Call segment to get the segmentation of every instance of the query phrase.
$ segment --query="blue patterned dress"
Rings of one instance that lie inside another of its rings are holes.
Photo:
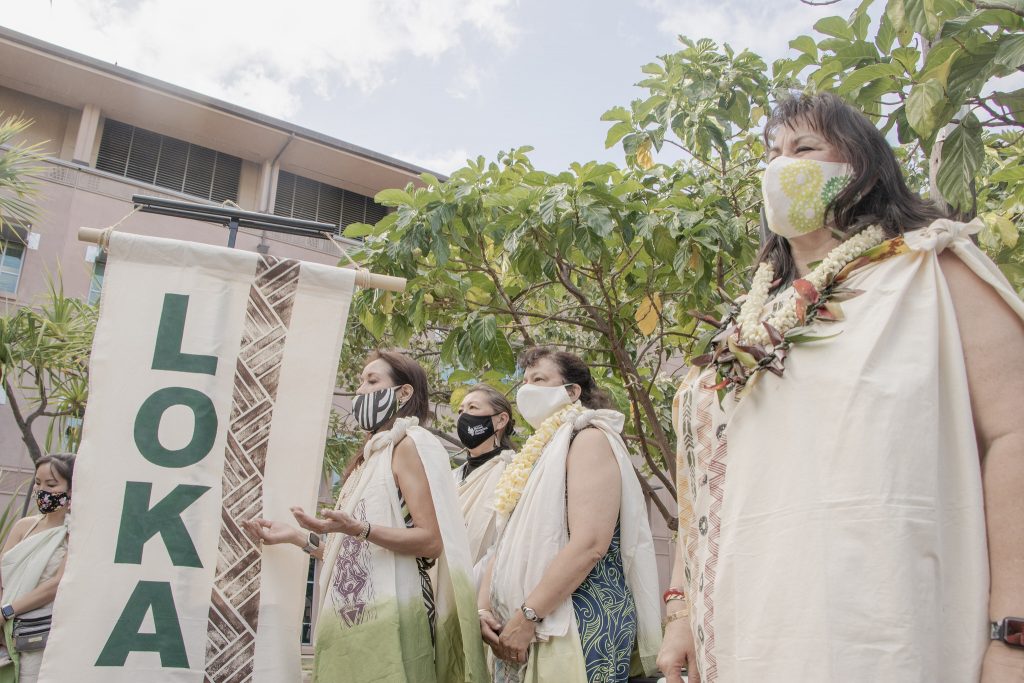
[[[637,613],[631,592],[626,583],[620,548],[620,531],[617,525],[607,553],[594,567],[583,582],[571,596],[586,666],[588,683],[628,683],[631,659],[637,634]]]

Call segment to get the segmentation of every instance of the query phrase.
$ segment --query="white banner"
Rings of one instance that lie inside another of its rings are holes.
[[[53,627],[39,680],[45,682],[290,682],[300,677],[300,637],[308,557],[291,545],[262,548],[240,529],[239,522],[257,516],[287,521],[292,504],[314,508],[336,370],[354,281],[354,271],[229,249],[114,232],[111,237],[99,318],[90,365],[90,395],[74,480],[68,560],[54,608]]]

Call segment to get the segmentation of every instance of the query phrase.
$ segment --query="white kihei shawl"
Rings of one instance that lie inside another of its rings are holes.
[[[566,495],[566,465],[573,434],[586,427],[597,427],[605,435],[620,468],[621,496],[619,516],[622,560],[626,583],[632,594],[637,613],[637,644],[642,665],[647,672],[655,670],[655,659],[661,640],[661,627],[657,569],[653,540],[643,493],[620,433],[624,423],[624,415],[613,410],[585,410],[573,420],[562,425],[548,443],[530,475],[521,497],[495,547],[496,557],[491,589],[492,606],[499,620],[505,622],[518,610],[539,582],[553,559],[568,542]],[[571,636],[578,640],[571,595],[539,624],[536,631],[538,640],[543,641]]]
[[[487,680],[479,627],[469,547],[446,451],[436,437],[420,426],[415,418],[398,418],[391,430],[374,435],[365,446],[365,462],[348,477],[336,507],[372,524],[400,528],[406,527],[391,466],[395,444],[407,437],[413,439],[427,477],[444,547],[431,573],[436,611],[436,640],[431,644],[416,558],[400,555],[372,543],[342,534],[333,534],[326,547],[320,583],[320,607],[316,638],[316,673],[322,680],[375,681],[394,683],[474,683]]]
[[[1013,311],[1024,318],[1024,305],[994,264],[968,239],[982,224],[941,220],[903,237],[910,250],[852,273],[846,284],[864,293],[844,303],[845,321],[817,324],[822,333],[842,333],[821,343],[799,345],[789,354],[784,378],[767,375],[738,403],[730,393],[720,408],[715,392],[704,388],[714,376],[694,371],[679,391],[675,409],[679,448],[680,533],[701,679],[709,683],[868,680],[880,683],[964,683],[978,680],[987,643],[989,574],[981,470],[963,353],[954,305],[938,256],[947,248],[997,291]]]
[[[474,574],[478,585],[482,569],[487,565],[484,561],[497,538],[499,517],[493,505],[494,491],[506,467],[516,453],[511,450],[504,450],[476,469],[463,480],[464,465],[452,471],[458,490],[459,502],[467,530],[471,558],[474,564]]]

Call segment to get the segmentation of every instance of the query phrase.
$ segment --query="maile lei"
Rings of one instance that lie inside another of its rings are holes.
[[[773,284],[774,272],[771,264],[763,262],[757,267],[750,291],[740,306],[733,305],[722,321],[701,315],[699,319],[716,327],[718,331],[711,339],[707,353],[692,360],[693,364],[701,367],[716,366],[716,383],[707,388],[722,392],[735,388],[740,390],[740,396],[749,391],[765,370],[782,377],[786,358],[792,345],[826,339],[836,335],[815,335],[812,324],[819,321],[832,322],[845,319],[841,303],[864,293],[842,285],[852,272],[863,266],[907,251],[902,236],[886,241],[883,229],[872,225],[834,248],[805,278],[796,279],[789,290],[780,296],[767,317],[763,317]]]
[[[527,440],[521,449],[504,471],[495,489],[494,507],[496,511],[505,517],[509,517],[520,499],[533,468],[548,443],[560,427],[565,423],[576,418],[583,410],[579,401],[560,409],[544,421],[540,426]]]

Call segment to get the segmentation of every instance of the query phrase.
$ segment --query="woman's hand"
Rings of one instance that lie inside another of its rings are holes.
[[[303,548],[306,542],[306,535],[297,529],[285,523],[258,518],[243,522],[243,526],[255,537],[260,539],[262,543],[270,545],[290,543]]]
[[[664,674],[666,683],[683,683],[681,669],[686,668],[689,683],[700,683],[700,677],[696,664],[695,646],[688,618],[681,618],[670,622],[667,626],[663,641],[656,660],[660,671]]]
[[[497,657],[499,645],[499,638],[502,628],[501,624],[490,610],[484,610],[482,609],[478,611],[481,631],[481,635],[485,643],[494,651]]]
[[[527,661],[529,647],[535,636],[537,624],[526,619],[520,610],[504,625],[499,635],[496,656],[504,660],[521,664]]]
[[[291,511],[299,525],[303,528],[316,533],[342,533],[352,536],[356,536],[363,532],[364,524],[346,512],[337,510],[328,510],[323,513],[324,519],[318,518],[305,513],[301,507],[292,507]]]

